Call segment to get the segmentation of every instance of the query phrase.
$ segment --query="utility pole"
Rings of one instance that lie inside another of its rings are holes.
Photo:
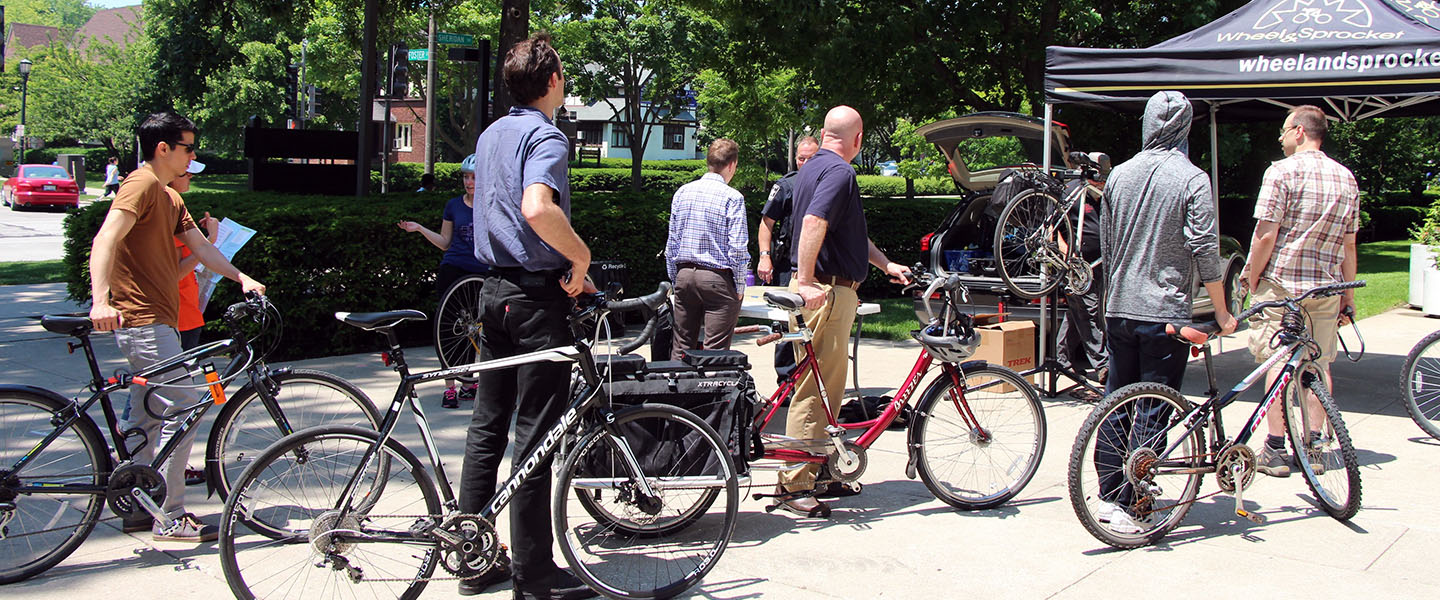
[[[499,32],[499,40],[495,53],[497,64],[501,65],[511,47],[529,37],[530,0],[502,0],[502,11]],[[513,104],[513,100],[503,81],[503,69],[497,68],[493,75],[494,108],[492,119],[506,116]],[[481,97],[480,102],[486,102],[487,98]]]
[[[307,57],[308,39],[302,39],[302,53],[300,65],[300,83],[298,87],[300,91],[303,101],[297,101],[298,113],[298,128],[302,130],[305,129],[305,123],[311,116],[309,113],[309,91],[307,75]]]
[[[365,0],[364,26],[362,48],[361,87],[359,101],[359,119],[357,123],[358,141],[356,164],[356,197],[367,196],[369,183],[369,173],[368,166],[372,150],[370,142],[372,128],[371,124],[375,89],[375,77],[377,25],[376,20],[379,10],[379,0]]]
[[[425,88],[426,92],[425,101],[425,132],[424,155],[424,173],[433,175],[435,158],[434,147],[434,142],[436,130],[435,105],[434,101],[436,81],[436,42],[437,22],[436,9],[432,2],[430,9],[428,29],[428,44],[427,67]]]

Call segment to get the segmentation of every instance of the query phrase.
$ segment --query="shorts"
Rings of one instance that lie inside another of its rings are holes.
[[[1316,363],[1326,365],[1332,363],[1336,355],[1339,325],[1338,321],[1342,298],[1338,295],[1320,298],[1311,298],[1301,302],[1301,307],[1308,316],[1307,328],[1322,352]],[[1254,332],[1249,344],[1250,349],[1257,363],[1263,362],[1271,357],[1277,349],[1272,346],[1272,339],[1279,330],[1284,312],[1283,308],[1271,308],[1263,311],[1250,319]],[[1251,298],[1253,304],[1293,297],[1282,288],[1269,281],[1261,280]]]

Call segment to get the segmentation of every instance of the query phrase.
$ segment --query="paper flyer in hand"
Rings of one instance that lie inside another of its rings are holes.
[[[244,226],[227,217],[220,222],[215,246],[227,260],[232,260],[236,253],[256,234],[255,230]],[[223,276],[206,268],[201,264],[196,267],[200,296],[199,304],[202,312],[207,305],[215,286]]]

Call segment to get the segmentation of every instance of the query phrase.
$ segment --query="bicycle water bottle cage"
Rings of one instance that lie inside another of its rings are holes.
[[[133,427],[121,433],[121,443],[125,445],[127,453],[132,456],[148,444],[148,436],[145,431],[137,427]],[[131,448],[129,443],[129,439],[140,437],[140,443]]]

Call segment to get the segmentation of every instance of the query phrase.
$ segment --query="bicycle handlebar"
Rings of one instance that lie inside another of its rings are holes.
[[[648,341],[652,336],[657,326],[660,315],[659,309],[667,300],[672,288],[671,284],[667,282],[661,282],[657,287],[657,291],[647,295],[623,300],[603,300],[603,294],[599,293],[590,296],[594,300],[603,302],[605,312],[627,311],[645,308],[655,312],[635,339],[619,348],[617,354],[624,354],[630,353]],[[593,302],[590,309],[581,308],[580,313],[586,313],[600,302]]]
[[[1285,307],[1312,298],[1332,296],[1349,289],[1364,287],[1366,283],[1365,279],[1316,287],[1297,297],[1259,303],[1254,305],[1235,316],[1237,321],[1245,321],[1261,311],[1271,308]],[[1167,334],[1195,345],[1203,345],[1221,331],[1217,321],[1197,324],[1167,324],[1166,329]]]

